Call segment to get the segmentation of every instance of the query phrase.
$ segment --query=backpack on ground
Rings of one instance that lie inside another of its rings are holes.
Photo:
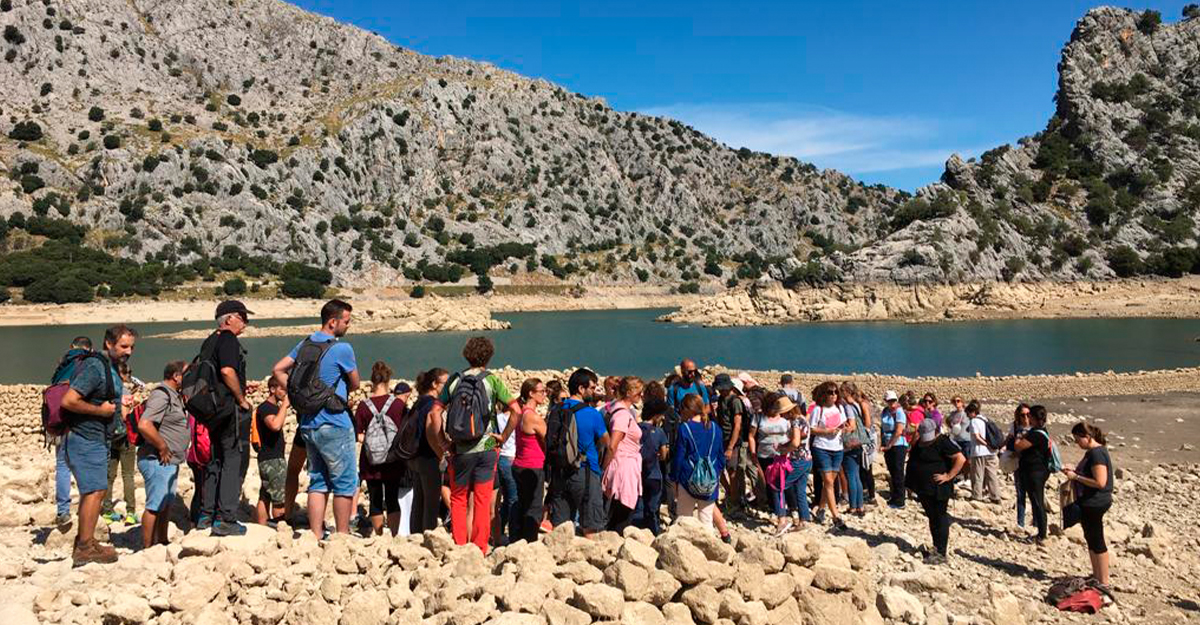
[[[188,426],[190,442],[186,456],[187,464],[202,467],[206,466],[212,458],[211,441],[209,434],[209,428],[195,419],[193,415],[188,414]]]
[[[375,403],[370,399],[364,400],[372,416],[365,430],[363,443],[367,461],[372,465],[380,465],[392,462],[398,459],[394,445],[398,433],[398,429],[395,423],[387,414],[395,400],[395,395],[389,395],[381,409],[376,407]]]
[[[983,420],[985,424],[985,432],[984,439],[988,449],[994,453],[1000,450],[1004,446],[1005,437],[999,427],[991,420],[980,415],[976,417]]]
[[[467,443],[479,440],[486,434],[487,425],[493,418],[491,396],[486,381],[489,372],[484,370],[474,375],[460,375],[451,392],[446,410],[445,430],[448,438],[454,443]]]
[[[547,416],[547,431],[545,437],[545,445],[547,461],[550,467],[558,469],[573,469],[580,466],[582,458],[579,446],[578,428],[575,416],[577,412],[587,406],[581,402],[567,408],[563,402],[558,402]]]
[[[192,361],[191,365],[184,371],[180,392],[184,399],[185,408],[197,422],[209,428],[218,427],[229,415],[229,400],[225,397],[230,394],[220,376],[214,356],[217,341],[215,332],[202,346],[201,351]]]
[[[698,499],[707,501],[713,496],[719,483],[719,475],[711,456],[716,437],[714,432],[710,440],[710,447],[707,453],[701,457],[690,427],[685,425],[680,428],[686,432],[697,452],[698,458],[687,460],[691,469],[691,474],[684,486],[688,493]]]
[[[111,367],[104,355],[94,352],[88,352],[73,359],[73,368],[70,376],[43,389],[42,416],[42,424],[43,434],[47,439],[65,434],[69,427],[71,413],[62,408],[62,401],[70,388],[70,379],[83,361],[90,358],[99,358],[105,371],[106,378],[105,397],[111,399],[115,397],[115,389]],[[56,372],[56,380],[60,374]]]
[[[336,394],[334,386],[330,386],[320,379],[320,363],[332,347],[337,344],[336,339],[327,341],[316,342],[306,337],[297,350],[297,354],[287,382],[287,394],[292,406],[300,416],[309,416],[324,410],[332,412],[350,412],[349,405],[345,399]]]

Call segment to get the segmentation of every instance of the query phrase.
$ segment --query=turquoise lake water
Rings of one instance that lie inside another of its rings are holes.
[[[646,310],[515,313],[495,315],[512,323],[512,330],[488,332],[498,347],[493,365],[535,369],[588,365],[601,372],[660,377],[686,355],[703,364],[718,363],[737,368],[778,369],[835,373],[874,372],[908,375],[969,376],[979,372],[985,375],[1126,371],[1200,365],[1200,320],[1152,319],[1107,319],[958,322],[934,324],[870,323],[803,324],[742,328],[706,328],[653,321],[668,309]],[[365,373],[376,359],[386,360],[402,377],[410,378],[420,369],[438,365],[451,369],[461,366],[460,350],[466,338],[477,333],[442,333],[353,335],[353,328],[347,338],[354,346],[360,367]],[[5,346],[5,357],[0,358],[0,383],[44,382],[74,335],[88,335],[99,345],[104,325],[0,328],[0,344]],[[131,364],[137,377],[156,380],[166,360],[193,358],[200,342],[140,338]],[[300,339],[293,337],[245,338],[250,377],[259,378]],[[142,336],[210,326],[202,322],[137,324]],[[259,325],[294,325],[299,320],[263,320]]]

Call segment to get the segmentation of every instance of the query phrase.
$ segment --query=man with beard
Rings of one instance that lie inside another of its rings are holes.
[[[577,517],[584,536],[589,537],[605,528],[607,521],[601,483],[601,465],[600,450],[609,448],[609,437],[602,414],[593,407],[598,386],[598,376],[589,369],[582,368],[575,371],[570,377],[568,383],[569,398],[564,399],[559,409],[573,412],[578,435],[578,446],[581,463],[579,467],[552,467],[547,502],[550,512],[550,522],[556,526]]]
[[[117,423],[133,405],[133,395],[126,395],[118,369],[133,353],[137,332],[122,323],[106,329],[103,352],[80,360],[70,380],[70,387],[63,398],[61,406],[69,428],[64,440],[64,456],[80,492],[78,533],[73,548],[72,559],[75,567],[92,562],[111,563],[118,559],[114,547],[99,544],[94,537],[102,501],[108,488],[107,471],[110,439]]]
[[[689,394],[696,394],[700,396],[707,412],[711,403],[708,387],[704,383],[694,360],[685,359],[680,362],[680,380],[674,383],[668,391],[668,400],[678,415],[681,411],[681,401]]]
[[[324,538],[324,521],[329,495],[333,494],[333,508],[336,533],[348,534],[354,505],[353,498],[359,487],[355,432],[347,399],[348,395],[359,388],[360,380],[353,349],[349,343],[339,342],[350,327],[352,306],[343,300],[332,299],[321,308],[321,329],[306,338],[274,366],[273,376],[288,391],[299,420],[299,428],[307,449],[310,481],[307,502],[309,526],[318,539]],[[295,365],[308,366],[315,364],[319,383],[303,389],[288,387],[288,379]],[[317,410],[307,409],[302,397],[292,397],[294,390],[307,394],[325,387],[333,389],[328,398]]]

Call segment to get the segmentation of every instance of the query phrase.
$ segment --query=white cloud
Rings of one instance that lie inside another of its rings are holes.
[[[933,120],[916,117],[863,115],[822,108],[764,104],[730,105],[681,104],[645,109],[643,113],[677,119],[734,148],[746,147],[758,151],[791,156],[813,163],[822,168],[832,168],[850,174],[892,171],[943,165],[946,159],[955,151],[965,157],[979,153],[985,148],[955,146],[943,135],[963,123],[953,120]]]

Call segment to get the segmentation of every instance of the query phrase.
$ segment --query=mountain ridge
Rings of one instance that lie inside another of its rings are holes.
[[[947,282],[996,279],[1071,279],[1110,276],[1110,241],[1099,236],[1069,262],[1015,265],[1048,238],[1039,219],[1062,213],[1049,234],[1085,231],[1074,203],[1012,202],[1025,188],[1012,180],[1033,171],[1035,138],[997,158],[1006,165],[999,177],[1011,190],[1002,197],[982,179],[986,164],[951,158],[941,181],[910,194],[781,157],[725,146],[677,121],[612,110],[600,98],[590,98],[480,62],[415,54],[359,29],[275,0],[189,0],[185,3],[47,0],[19,3],[0,13],[5,28],[0,83],[16,86],[0,97],[0,162],[13,183],[0,186],[0,215],[60,216],[87,227],[89,243],[121,255],[171,266],[254,255],[327,267],[340,285],[450,280],[468,272],[520,281],[564,280],[586,284],[644,281],[682,285],[705,281],[866,282]],[[1096,8],[1081,19],[1064,54],[1063,75],[1070,77],[1083,57],[1071,49],[1134,25],[1143,13]],[[1130,46],[1140,64],[1147,45],[1196,45],[1200,32],[1194,21],[1157,27]],[[1195,76],[1152,80],[1148,91],[1193,88]],[[984,235],[993,244],[964,255],[948,244]],[[1067,112],[1082,118],[1095,111],[1090,86],[1079,108]],[[1171,182],[1165,190],[1186,199],[1191,188]],[[1183,58],[1200,61],[1200,51],[1188,48]],[[1190,175],[1193,163],[1185,158],[1178,171]],[[1195,241],[1194,224],[1180,241]]]

